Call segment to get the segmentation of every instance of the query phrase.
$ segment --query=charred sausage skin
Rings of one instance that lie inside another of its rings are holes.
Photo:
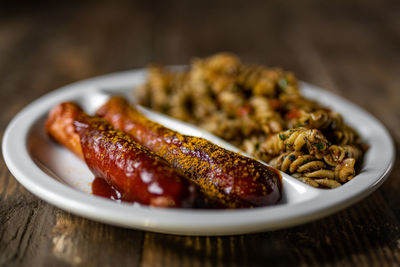
[[[281,199],[281,192],[282,186],[281,177],[278,171],[252,159],[222,148],[202,138],[193,137],[180,134],[149,120],[128,103],[124,98],[115,95],[97,111],[97,115],[103,117],[115,127],[129,134],[139,143],[148,148],[183,172],[202,188],[203,192],[213,199],[218,199],[231,208],[263,206],[275,204]]]
[[[103,119],[89,116],[78,106],[74,103],[66,102],[55,107],[49,114],[46,124],[46,129],[49,135],[61,144],[65,146],[87,162],[88,166],[95,176],[102,177],[120,192],[122,200],[160,207],[192,207],[197,196],[197,191],[194,185],[187,181],[183,174],[176,170],[164,160],[136,142],[127,135],[115,129]]]

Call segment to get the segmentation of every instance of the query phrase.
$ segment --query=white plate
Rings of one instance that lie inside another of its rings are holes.
[[[348,101],[316,87],[302,83],[301,88],[304,94],[342,113],[346,121],[357,130],[370,147],[365,156],[361,172],[352,180],[339,188],[330,190],[316,189],[308,186],[283,173],[283,182],[284,198],[278,205],[263,208],[232,210],[190,210],[153,208],[116,202],[95,196],[91,194],[90,183],[94,178],[85,165],[68,151],[52,142],[44,133],[44,120],[50,108],[63,101],[70,100],[79,102],[88,112],[92,112],[104,102],[108,94],[124,94],[132,98],[132,88],[144,82],[146,75],[145,70],[137,70],[112,74],[76,83],[57,90],[38,99],[20,111],[7,127],[3,140],[3,153],[6,164],[17,180],[31,192],[46,201],[60,208],[93,220],[120,226],[158,232],[191,235],[225,235],[277,229],[296,225],[320,218],[337,211],[359,200],[378,188],[388,175],[393,165],[395,155],[393,143],[387,131],[374,117]],[[224,142],[191,126],[152,112],[144,111],[149,117],[183,133],[202,136],[222,145],[227,146]]]

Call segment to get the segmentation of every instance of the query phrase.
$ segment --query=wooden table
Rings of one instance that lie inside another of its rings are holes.
[[[177,1],[152,2],[94,2],[69,1],[39,4],[27,1],[0,7],[0,123],[2,131],[14,115],[26,105],[40,96],[66,84],[82,79],[111,72],[142,67],[153,61],[169,64],[185,64],[194,56],[205,56],[218,51],[233,51],[245,61],[278,66],[294,71],[300,79],[317,85],[351,100],[370,112],[386,125],[393,137],[398,151],[400,147],[400,5],[398,1],[278,1],[274,2],[256,1],[252,3],[225,1],[217,4],[212,1],[192,1]],[[277,231],[245,235],[218,237],[191,237],[160,234],[120,228],[84,219],[58,209],[42,201],[24,189],[14,178],[1,159],[0,170],[0,266],[203,266],[330,265],[389,266],[400,265],[400,179],[400,162],[396,162],[393,172],[381,188],[355,205],[331,216],[305,225]]]

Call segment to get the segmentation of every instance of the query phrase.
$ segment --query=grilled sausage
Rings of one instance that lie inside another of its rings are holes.
[[[228,207],[250,207],[271,205],[277,203],[281,198],[281,190],[282,186],[281,177],[278,171],[255,160],[222,148],[202,138],[193,137],[180,134],[149,120],[127,102],[123,97],[114,96],[97,111],[97,115],[106,119],[115,127],[129,134],[139,143],[145,146],[183,172],[195,182],[209,198],[221,200]]]
[[[58,142],[68,148],[85,161],[90,169],[96,176],[101,177],[120,192],[122,200],[160,207],[193,207],[198,195],[198,190],[184,175],[172,167],[163,159],[139,144],[127,135],[113,127],[103,119],[87,115],[80,107],[73,103],[66,102],[54,107],[49,114],[46,124],[47,133]]]

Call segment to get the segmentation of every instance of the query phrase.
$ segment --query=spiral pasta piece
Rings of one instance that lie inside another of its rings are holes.
[[[300,177],[296,179],[298,179],[298,180],[303,182],[313,187],[317,187],[315,188],[319,187],[319,184],[313,179],[306,177]]]
[[[272,166],[281,170],[288,173],[294,173],[298,172],[301,173],[313,171],[318,170],[325,167],[325,163],[321,161],[316,159],[313,155],[306,155],[301,152],[295,151],[293,152],[287,152],[282,154],[269,162]]]
[[[306,174],[306,177],[313,178],[325,178],[334,179],[335,177],[335,175],[334,171],[327,169],[320,169]]]
[[[318,159],[322,158],[324,153],[328,149],[329,143],[325,137],[323,136],[321,132],[315,129],[296,128],[279,133],[269,137],[263,145],[262,149],[263,148],[268,154],[275,155],[279,154],[284,151],[300,151],[304,150],[308,151],[311,155],[315,155]]]
[[[280,114],[274,111],[269,102],[266,98],[258,96],[254,96],[249,99],[250,107],[254,113],[253,117],[255,121],[259,121],[262,131],[266,134],[281,132],[285,127],[285,123]]]
[[[335,131],[334,132],[335,141],[340,145],[347,145],[360,144],[359,137],[355,130],[350,127],[351,126],[344,125],[343,127]]]
[[[331,145],[328,149],[328,153],[323,157],[324,161],[331,166],[336,166],[340,163],[346,158],[353,158],[357,160],[361,157],[362,153],[361,149],[356,146],[351,145],[341,146],[335,145]]]
[[[241,67],[238,74],[237,79],[238,84],[249,90],[252,90],[255,95],[265,96],[270,97],[275,96],[280,87],[277,87],[278,80],[282,78],[283,71],[279,70],[280,71],[270,71],[265,68],[261,66],[255,65],[246,65]]]
[[[336,166],[335,171],[334,170],[336,180],[337,180],[342,183],[344,183],[351,180],[355,175],[355,170],[354,168],[356,160],[353,158],[348,158]]]
[[[343,120],[340,114],[322,109],[317,110],[312,112],[307,112],[303,110],[298,110],[298,117],[291,121],[291,125],[296,125],[294,126],[301,125],[303,127],[322,130],[327,129],[334,129],[341,128],[343,124]],[[292,113],[288,113],[289,115]]]
[[[314,180],[320,187],[331,188],[331,189],[336,188],[341,186],[341,184],[335,180],[334,179],[324,178],[322,179],[316,179]]]

